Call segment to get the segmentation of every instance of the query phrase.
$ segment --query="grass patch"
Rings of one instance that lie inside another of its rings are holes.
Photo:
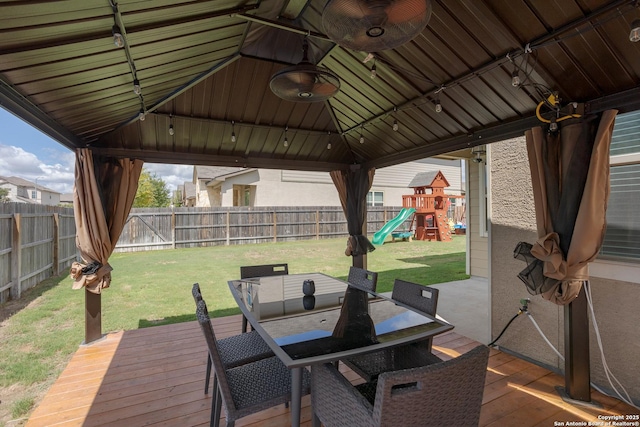
[[[28,397],[30,398],[24,398],[17,401],[13,404],[11,412],[14,419],[21,418],[28,414],[28,413],[32,408],[34,406],[35,402],[34,398]]]
[[[346,238],[278,243],[212,247],[114,254],[109,261],[112,266],[112,287],[104,291],[102,297],[102,332],[132,329],[195,320],[191,284],[199,282],[212,316],[217,317],[240,313],[227,287],[227,280],[238,278],[240,265],[288,262],[290,274],[318,271],[336,277],[346,279],[352,258],[344,256]],[[38,390],[46,390],[58,376],[84,338],[84,293],[71,289],[72,281],[65,275],[52,278],[25,292],[19,301],[12,301],[0,307],[0,393],[3,397],[0,407],[0,425],[8,420],[6,392],[11,388],[11,395],[23,397],[12,402],[12,408],[29,408],[39,401]],[[460,235],[451,242],[405,242],[387,243],[368,255],[368,269],[379,272],[378,291],[391,291],[394,279],[399,278],[427,285],[469,278],[465,273],[465,237]],[[25,397],[25,390],[29,390],[30,396]]]

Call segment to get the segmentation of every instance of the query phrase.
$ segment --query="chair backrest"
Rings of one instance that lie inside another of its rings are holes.
[[[282,275],[288,275],[288,263],[282,263],[278,264],[259,265],[247,266],[240,266],[240,273],[241,279],[245,279],[255,277],[277,276]]]
[[[197,305],[198,301],[202,300],[201,289],[200,291],[199,283],[194,283],[192,287],[192,293],[194,300]]]
[[[358,288],[369,291],[375,291],[376,289],[378,273],[370,271],[357,267],[351,266],[349,272],[348,279],[348,283]]]
[[[446,425],[473,426],[478,425],[483,395],[489,352],[488,346],[481,345],[458,357],[438,363],[417,368],[383,373],[379,376],[373,412],[375,425],[402,425],[441,426]]]
[[[223,401],[227,410],[235,410],[235,406],[231,397],[231,393],[225,370],[219,352],[216,339],[205,302],[201,300],[197,302],[196,316],[200,325],[206,341],[209,353],[218,381],[219,389],[221,393]]]
[[[436,315],[438,296],[439,292],[437,288],[433,288],[399,279],[395,279],[392,295],[392,299],[407,305],[420,311],[432,316]]]

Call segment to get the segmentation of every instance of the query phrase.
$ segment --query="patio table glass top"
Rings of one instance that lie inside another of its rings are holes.
[[[290,367],[336,360],[352,355],[421,340],[452,329],[451,325],[416,311],[379,294],[358,289],[342,281],[320,273],[308,273],[229,281],[229,285],[240,308],[253,326],[267,341],[284,363]],[[303,282],[313,280],[315,291],[312,295],[304,295]]]

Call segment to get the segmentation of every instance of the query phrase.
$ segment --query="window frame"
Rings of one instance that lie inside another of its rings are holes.
[[[607,279],[638,283],[638,278],[640,275],[640,259],[599,253],[596,259],[590,265],[590,276]],[[640,165],[640,152],[636,152],[610,156],[610,169],[618,166],[633,165]],[[640,121],[640,114],[636,120]],[[611,205],[607,207],[610,209]]]
[[[367,193],[366,200],[367,207],[380,207],[384,206],[384,191],[378,190],[371,190]],[[380,194],[382,197],[380,204],[376,204],[375,195],[376,194]],[[369,195],[371,195],[371,203],[369,200]]]

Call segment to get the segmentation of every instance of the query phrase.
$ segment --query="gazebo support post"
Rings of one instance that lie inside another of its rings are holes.
[[[569,304],[564,307],[565,353],[565,391],[566,396],[573,401],[582,402],[589,404],[591,403],[590,386],[590,367],[589,344],[589,323],[587,309],[587,300],[584,285],[577,297]]]
[[[97,294],[90,292],[85,289],[85,339],[84,344],[88,344],[101,338],[102,338],[101,327],[101,294]]]

